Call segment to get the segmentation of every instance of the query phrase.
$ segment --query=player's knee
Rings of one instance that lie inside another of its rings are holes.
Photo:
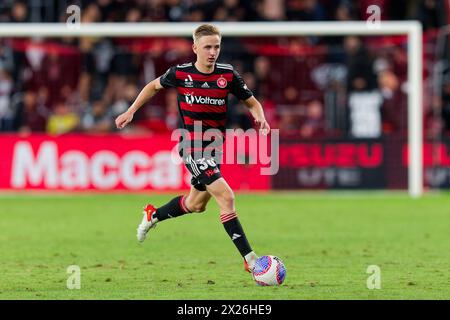
[[[191,200],[188,196],[186,199],[185,205],[188,210],[193,213],[200,213],[205,211],[206,209],[207,202],[201,201],[191,201]]]
[[[235,198],[234,192],[230,190],[225,190],[221,195],[222,200],[228,204],[230,205],[234,204]]]
[[[190,210],[195,213],[201,213],[205,211],[206,209],[206,204],[194,204]]]

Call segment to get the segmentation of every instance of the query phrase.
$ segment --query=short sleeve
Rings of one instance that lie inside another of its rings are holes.
[[[177,86],[176,79],[176,67],[172,67],[168,69],[165,74],[164,74],[160,77],[160,81],[161,85],[165,88],[170,88],[175,87]]]
[[[248,88],[244,81],[237,71],[233,70],[233,79],[231,83],[230,90],[230,92],[236,96],[239,100],[246,100],[252,96],[254,96],[253,95],[252,91]]]

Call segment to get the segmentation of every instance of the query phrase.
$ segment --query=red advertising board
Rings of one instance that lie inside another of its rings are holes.
[[[347,189],[366,188],[384,188],[386,184],[384,170],[385,156],[383,143],[378,141],[331,141],[285,141],[280,144],[279,155],[280,171],[273,179],[272,184],[275,189],[338,189],[343,188]]]
[[[176,151],[176,141],[172,141],[170,135],[138,136],[102,135],[84,135],[78,134],[55,137],[44,135],[34,135],[23,137],[16,135],[0,135],[0,189],[5,190],[117,191],[170,191],[187,190],[190,186],[190,174],[182,163]],[[369,189],[373,188],[402,189],[407,188],[407,145],[405,139],[367,140],[332,140],[310,141],[281,141],[279,148],[279,169],[275,175],[263,175],[261,169],[267,168],[267,164],[222,164],[221,170],[224,177],[234,190],[303,189]],[[439,188],[450,188],[450,141],[441,141],[437,143],[424,143],[424,185]],[[236,146],[235,151],[239,158],[258,158],[253,147],[243,146]],[[262,146],[258,142],[258,154]],[[227,148],[225,148],[225,159],[227,159]],[[227,144],[231,139],[227,138]]]
[[[401,137],[391,137],[384,139],[338,139],[309,140],[305,141],[291,140],[281,141],[279,151],[279,161],[280,169],[277,175],[273,177],[272,187],[278,189],[406,189],[408,174],[408,145],[406,139]],[[423,146],[424,185],[435,188],[450,188],[450,141],[445,139],[432,143],[425,140]]]
[[[0,189],[19,190],[62,190],[71,191],[94,190],[104,191],[117,190],[128,190],[132,191],[145,190],[174,191],[190,188],[190,174],[182,163],[174,161],[177,157],[175,150],[176,142],[171,140],[170,135],[160,135],[140,137],[132,136],[107,135],[103,136],[93,135],[71,135],[56,137],[52,137],[45,135],[35,135],[24,137],[13,135],[1,135],[0,140]],[[270,176],[260,175],[260,165],[223,164],[221,170],[224,177],[233,189],[248,190],[265,190],[270,188]]]

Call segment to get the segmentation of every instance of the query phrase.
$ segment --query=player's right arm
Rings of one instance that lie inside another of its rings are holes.
[[[141,91],[136,99],[133,103],[128,109],[128,110],[123,113],[116,118],[115,122],[118,129],[124,128],[127,124],[131,122],[133,118],[135,112],[154,96],[157,92],[163,88],[160,81],[160,78],[157,78],[146,85]]]

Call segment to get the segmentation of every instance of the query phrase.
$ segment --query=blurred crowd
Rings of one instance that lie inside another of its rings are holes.
[[[334,37],[224,38],[220,61],[233,64],[262,103],[269,121],[274,128],[279,128],[282,135],[296,137],[350,136],[358,138],[376,138],[384,135],[405,134],[407,127],[407,62],[405,37],[349,37]],[[115,131],[114,118],[128,108],[144,85],[161,74],[172,65],[194,60],[190,38],[70,38],[52,39],[30,38],[1,38],[0,43],[0,132],[46,132],[50,134],[62,134],[72,132],[102,133]],[[367,20],[367,7],[374,4],[380,6],[382,20],[396,20],[415,19],[420,20],[425,30],[424,83],[438,83],[439,88],[425,85],[427,133],[431,138],[450,132],[450,73],[448,50],[443,50],[442,56],[435,56],[438,31],[448,23],[448,3],[437,0],[414,1],[402,0],[263,0],[256,1],[224,0],[170,0],[22,1],[2,0],[0,4],[0,28],[2,22],[65,22],[67,18],[66,8],[73,3],[81,7],[81,23],[97,22],[260,21],[334,21]],[[180,125],[175,90],[164,90],[140,110],[128,132],[169,132]],[[230,127],[247,129],[254,125],[243,104],[231,97],[228,121]],[[436,74],[435,64],[442,66]]]
[[[380,6],[383,20],[394,20],[417,19],[421,21],[426,29],[431,28],[437,28],[447,23],[445,13],[445,1],[441,0],[277,0],[49,0],[45,1],[27,0],[2,0],[0,6],[0,22],[65,22],[66,8],[72,5],[77,5],[82,8],[84,22],[147,22],[214,21],[313,21],[336,20],[365,20],[367,16],[367,8],[372,5]]]

